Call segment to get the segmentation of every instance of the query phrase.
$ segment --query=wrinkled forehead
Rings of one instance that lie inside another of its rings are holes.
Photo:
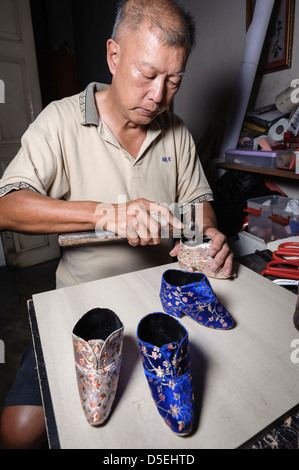
[[[186,55],[189,56],[190,48],[190,44],[180,42],[180,36],[179,32],[181,24],[172,19],[168,21],[163,28],[158,26],[147,19],[145,19],[133,27],[128,24],[121,28],[116,40],[120,45],[123,40],[133,39],[137,41],[146,41],[150,38],[156,42],[156,47],[169,46],[179,49],[183,49]]]
[[[153,58],[163,53],[171,55],[174,60],[181,62],[182,65],[181,69],[184,69],[189,56],[189,48],[168,40],[165,31],[161,31],[159,27],[153,26],[144,21],[140,26],[129,34],[124,35],[120,37],[118,43],[122,49],[128,53],[137,54],[144,54],[146,57],[149,53]]]
[[[188,54],[184,47],[170,46],[161,40],[156,30],[144,29],[140,28],[140,30],[131,35],[123,38],[120,43],[121,55],[123,63],[142,66],[148,70],[159,73],[166,73],[173,76],[183,76],[186,66]]]

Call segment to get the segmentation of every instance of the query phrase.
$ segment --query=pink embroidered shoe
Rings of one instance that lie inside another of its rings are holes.
[[[209,253],[212,243],[211,239],[203,239],[202,243],[198,244],[186,239],[182,238],[180,242],[180,248],[177,256],[178,260],[179,268],[184,271],[193,272],[200,272],[211,278],[224,279],[229,278],[223,272],[221,268],[216,272],[212,271],[211,266],[213,259],[209,255]]]
[[[82,316],[73,328],[72,337],[73,341],[78,388],[82,406],[88,422],[93,426],[103,424],[109,415],[113,404],[117,388],[122,356],[121,357],[124,327],[122,323],[114,312],[108,309],[102,308],[94,308]]]

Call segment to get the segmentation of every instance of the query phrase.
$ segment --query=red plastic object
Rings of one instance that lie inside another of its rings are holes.
[[[259,210],[248,207],[247,209],[244,209],[244,212],[251,214],[251,215],[260,216],[262,212],[262,206]]]
[[[278,246],[277,250],[273,252],[273,256],[274,260],[269,262],[265,270],[260,274],[263,276],[268,275],[272,275],[272,276],[299,280],[299,243],[293,242],[286,242]],[[285,259],[285,257],[293,257],[290,259]]]
[[[278,215],[274,214],[270,216],[267,217],[271,220],[283,226],[287,226],[289,224],[290,220],[290,215],[288,218],[284,218]]]

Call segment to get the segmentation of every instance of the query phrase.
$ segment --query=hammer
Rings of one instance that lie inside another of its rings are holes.
[[[114,234],[113,232],[105,231],[101,232],[89,231],[84,232],[64,233],[58,235],[58,242],[61,247],[75,247],[91,245],[97,245],[107,243],[112,243],[116,242],[125,241],[126,239]]]
[[[109,231],[86,231],[84,232],[64,233],[58,235],[58,242],[61,247],[75,247],[91,245],[96,245],[119,242],[126,241],[126,238],[117,235]],[[175,228],[171,225],[162,217],[157,216],[153,212],[151,215],[161,223],[161,232],[162,238],[181,238],[183,234],[186,239],[193,239],[198,230],[195,219],[195,206],[192,204],[191,211],[191,219],[189,225],[180,230]]]

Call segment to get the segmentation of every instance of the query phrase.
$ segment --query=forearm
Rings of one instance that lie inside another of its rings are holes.
[[[169,223],[177,228],[182,228],[181,222],[173,217],[170,211],[163,205],[142,199],[120,204],[113,204],[91,201],[63,201],[44,196],[29,190],[21,190],[7,194],[0,199],[0,231],[7,230],[23,233],[33,234],[78,232],[92,230],[107,230],[127,239],[130,244],[134,246],[138,245],[157,244],[161,242],[161,225],[151,215],[151,211],[161,216]]]
[[[8,230],[23,233],[56,233],[77,231],[92,230],[95,226],[95,212],[97,203],[89,201],[75,202],[58,200],[45,196],[41,195],[30,190],[20,190],[8,194],[0,199],[0,230]]]
[[[207,230],[210,228],[218,228],[217,220],[216,215],[213,209],[213,208],[209,202],[203,202],[203,234],[205,235]]]

